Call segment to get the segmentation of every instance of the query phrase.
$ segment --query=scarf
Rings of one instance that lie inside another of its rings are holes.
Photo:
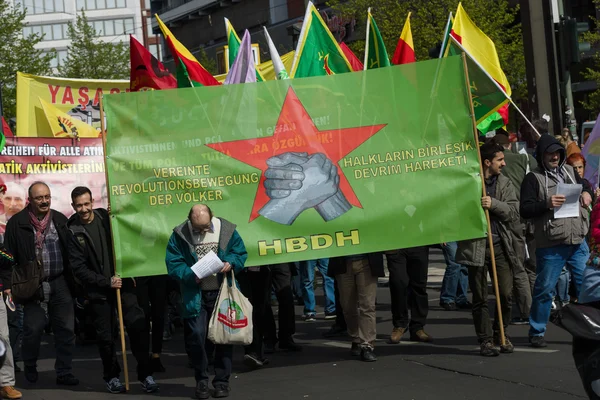
[[[28,211],[29,212],[30,222],[33,226],[35,230],[36,237],[35,238],[36,248],[40,250],[43,248],[43,244],[51,219],[51,209],[42,220],[39,220],[36,215],[32,211],[30,207]]]

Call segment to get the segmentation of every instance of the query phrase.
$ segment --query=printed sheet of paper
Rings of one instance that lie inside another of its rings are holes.
[[[564,195],[566,199],[565,203],[560,207],[554,209],[554,218],[562,218],[579,217],[580,197],[582,190],[582,184],[567,184],[559,183],[557,187],[557,195]]]
[[[191,267],[193,271],[199,279],[205,278],[213,274],[220,272],[224,266],[224,264],[212,250],[200,259]]]

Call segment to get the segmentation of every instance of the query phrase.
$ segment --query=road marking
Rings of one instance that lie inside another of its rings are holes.
[[[515,347],[514,350],[515,352],[536,353],[548,354],[553,353],[559,352],[561,350],[549,349],[541,349],[522,347]],[[475,350],[480,350],[480,348],[476,346]]]

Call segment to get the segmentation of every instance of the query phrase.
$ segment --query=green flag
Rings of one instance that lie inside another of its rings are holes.
[[[108,124],[106,155],[117,273],[124,277],[165,274],[165,248],[174,228],[186,221],[190,207],[201,202],[208,205],[216,216],[235,223],[248,251],[247,267],[366,253],[484,237],[486,230],[485,217],[480,204],[481,181],[462,57],[447,57],[437,73],[438,60],[324,77],[270,81],[259,85],[248,84],[107,95],[103,98]],[[431,87],[438,78],[444,85],[434,96],[418,87]],[[235,113],[223,112],[223,104],[239,104]],[[451,124],[426,122],[451,120]]]
[[[364,64],[365,69],[370,69],[390,66],[391,65],[384,41],[369,8],[368,12],[365,55]]]
[[[297,78],[337,74],[353,71],[352,67],[327,26],[321,17],[318,11],[310,1],[309,1],[300,35],[290,77]]]

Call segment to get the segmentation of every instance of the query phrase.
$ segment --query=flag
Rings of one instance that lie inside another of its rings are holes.
[[[291,78],[296,78],[339,74],[353,71],[352,67],[332,34],[312,2],[309,1],[303,23],[295,55],[291,73]]]
[[[478,127],[483,133],[502,127],[508,123],[508,99],[512,92],[506,76],[501,67],[495,46],[492,40],[474,24],[463,8],[461,3],[459,3],[450,34],[451,42],[448,47],[447,54],[458,54],[463,50],[476,66],[469,65],[470,76],[478,68],[498,85],[504,94],[502,98],[498,98],[495,104],[489,104],[481,109],[476,111]],[[471,85],[477,92],[477,76],[474,80],[471,76]],[[481,98],[475,92],[474,99]],[[482,102],[476,101],[478,106]]]
[[[5,121],[3,116],[1,117],[0,132],[0,152],[4,149],[6,141],[6,134],[9,130],[8,126]]]
[[[67,138],[97,138],[100,132],[90,125],[62,111],[50,104],[39,98],[41,104],[48,123],[50,126],[54,137]]]
[[[390,66],[389,57],[383,39],[375,21],[371,13],[371,7],[368,10],[366,37],[366,42],[364,64],[364,70]]]
[[[584,177],[595,187],[599,187],[600,175],[600,113],[591,132],[582,149],[582,154],[585,158],[586,162],[586,166],[584,172]],[[580,138],[583,140],[586,138]]]
[[[365,68],[363,64],[348,46],[343,42],[341,44],[340,42],[340,47],[343,52],[350,63],[354,71],[361,71]]]
[[[133,35],[130,35],[130,61],[131,65],[130,80],[130,85],[131,91],[138,91],[145,88],[160,90],[177,88],[177,81],[169,72],[160,61],[157,60],[140,42],[135,39]]]
[[[239,51],[241,44],[241,42],[230,21],[226,18],[224,18],[226,27],[227,38],[228,48],[228,62],[229,68],[232,68]],[[256,81],[260,82],[265,81],[259,70],[255,68]]]
[[[289,75],[273,42],[272,41],[267,29],[263,26],[265,36],[267,40],[273,67],[275,69],[275,73],[276,79],[280,80],[285,79],[289,79]]]
[[[392,59],[392,64],[397,65],[411,63],[416,61],[414,50],[413,40],[410,23],[410,19],[411,13],[409,12],[398,42]]]
[[[14,135],[11,130],[7,122],[4,118],[5,117],[1,117],[2,131],[3,135],[6,137],[14,137]]]
[[[189,51],[186,47],[181,44],[156,14],[155,16],[176,64],[177,73],[176,71],[178,87],[206,86],[221,85],[197,60]]]
[[[251,39],[249,32],[246,30],[237,56],[228,73],[224,84],[234,84],[256,82],[256,71],[254,59],[252,52]]]

